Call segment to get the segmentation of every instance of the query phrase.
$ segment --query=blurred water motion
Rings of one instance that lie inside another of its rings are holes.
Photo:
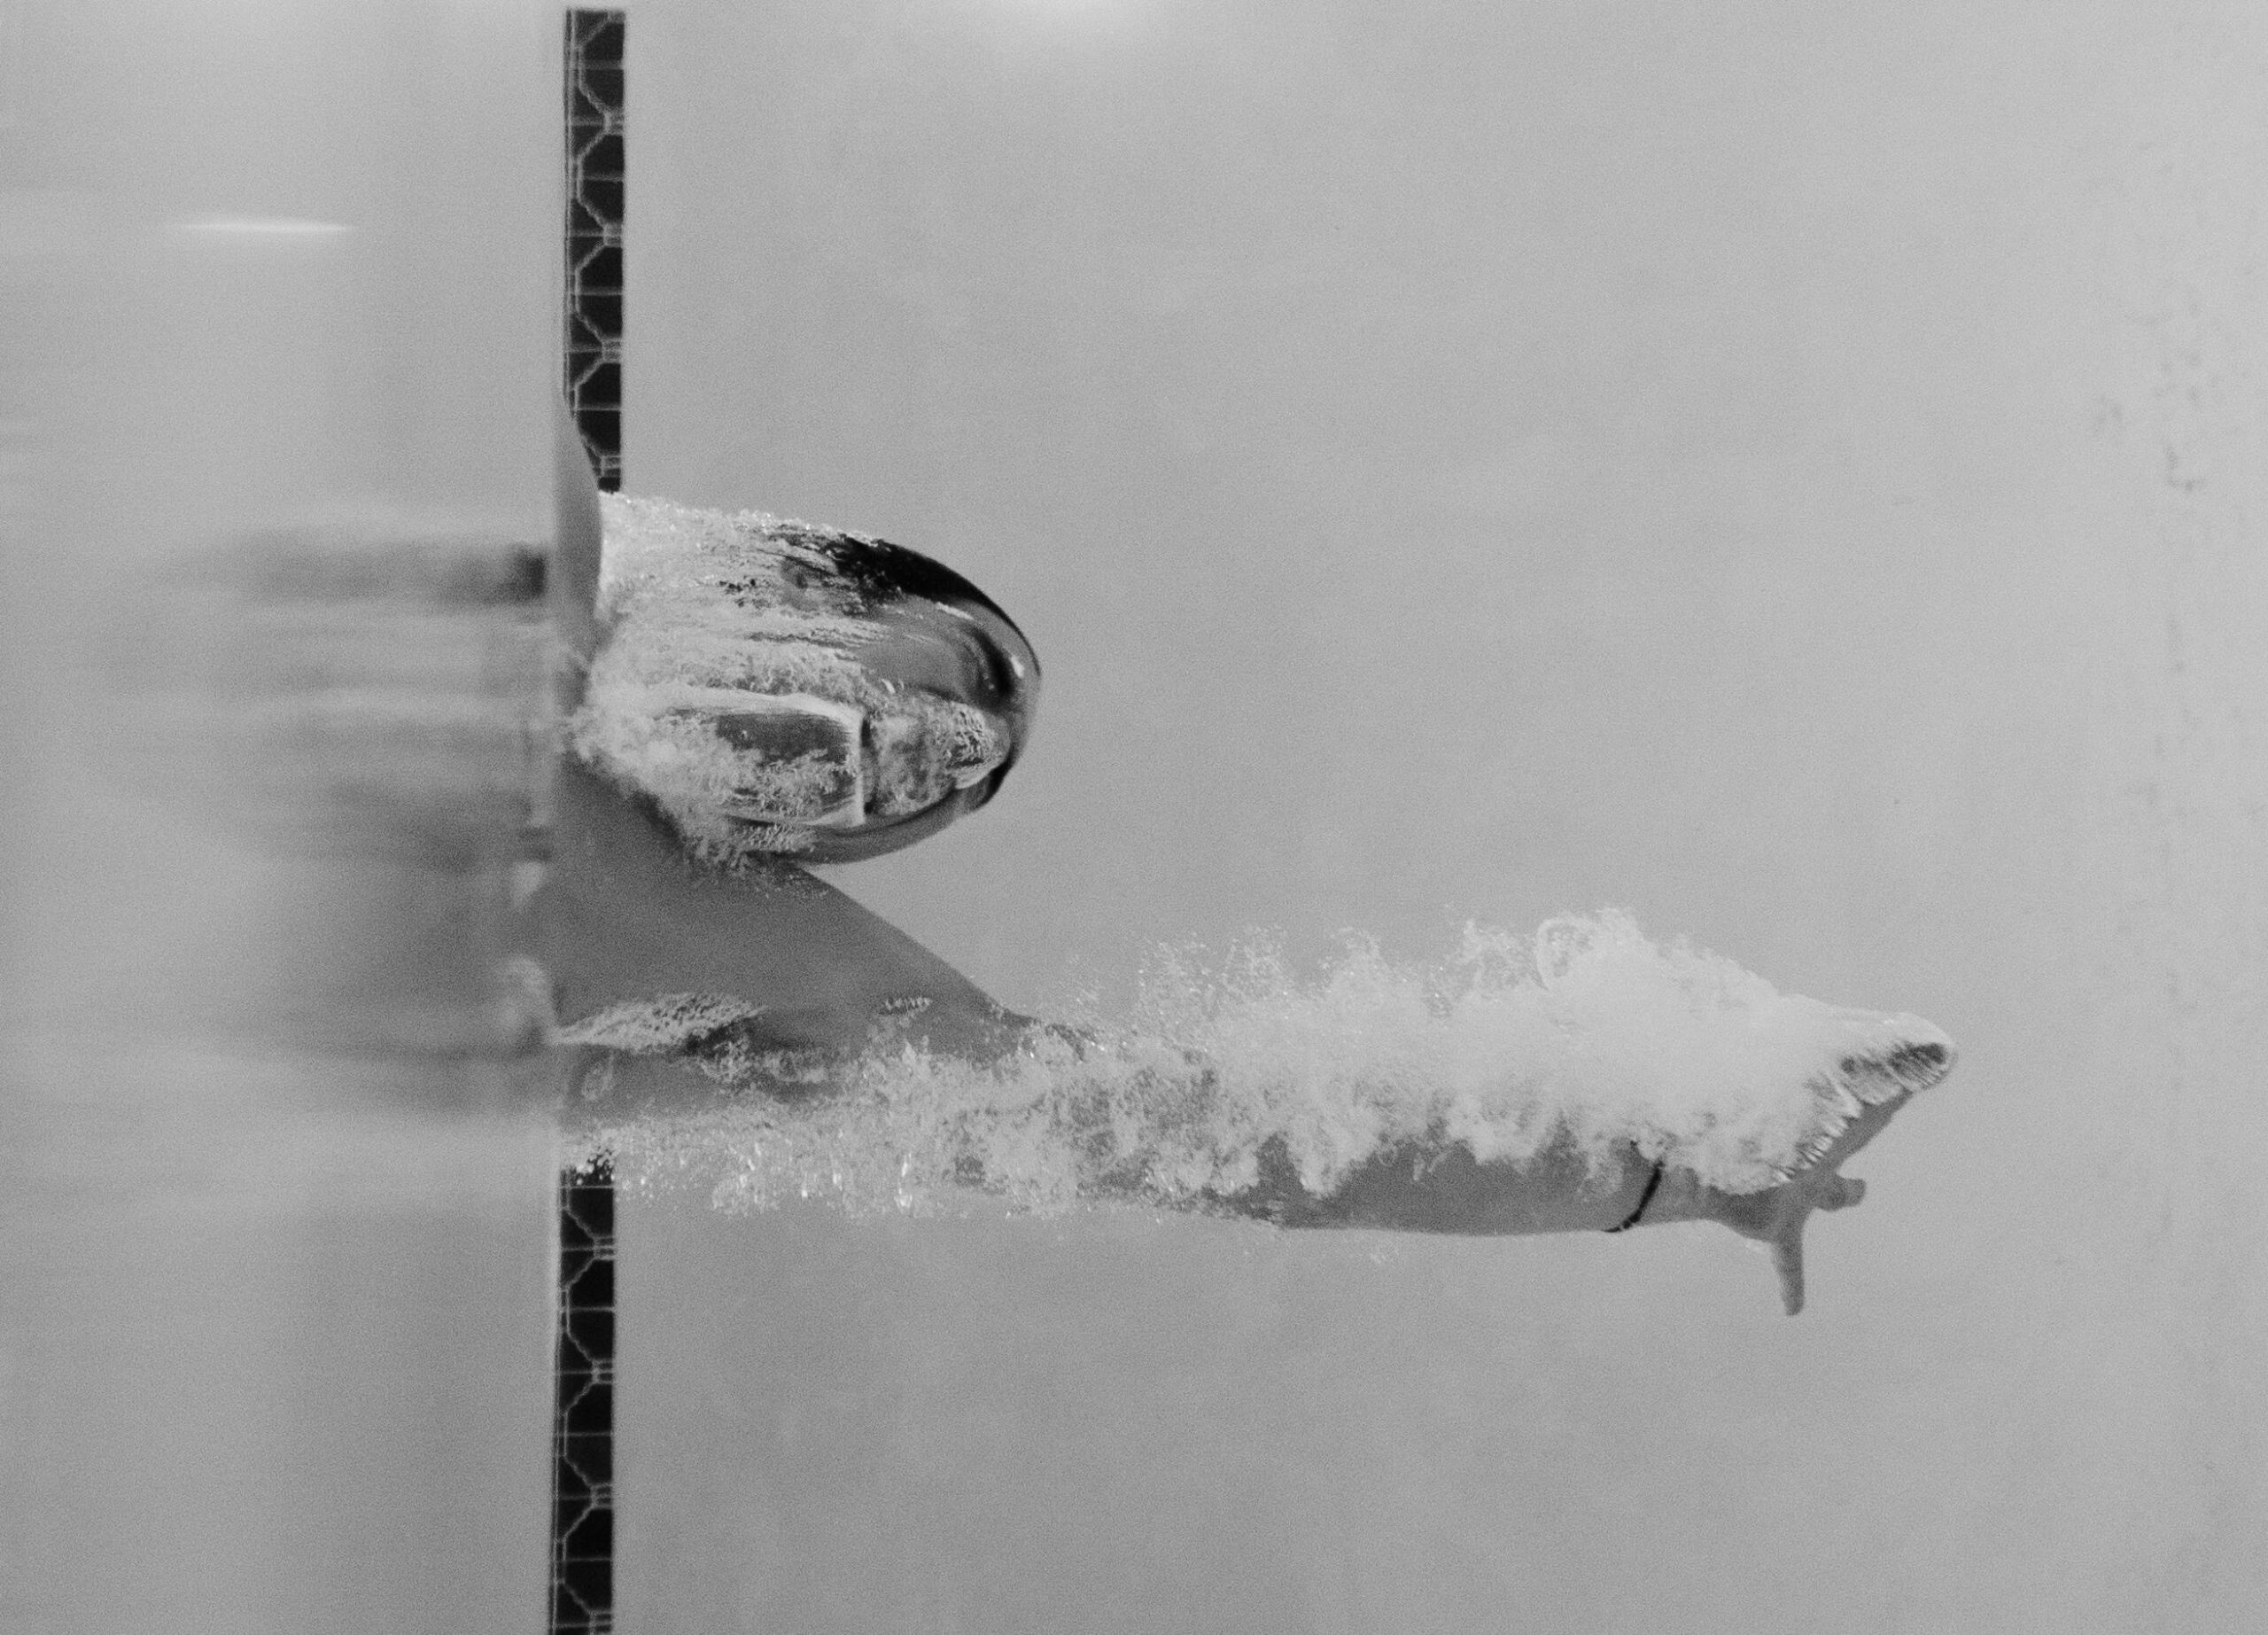
[[[517,950],[517,902],[533,888],[548,849],[549,771],[556,736],[549,691],[551,640],[543,604],[545,557],[541,544],[404,525],[273,529],[170,564],[123,601],[140,604],[110,633],[101,671],[120,719],[95,760],[107,793],[134,801],[160,790],[170,821],[221,846],[260,858],[276,891],[280,926],[304,921],[325,954],[310,961],[307,940],[259,981],[239,965],[201,1021],[237,1036],[377,1055],[508,1059],[539,1047],[542,999]]]
[[[13,1164],[0,1211],[0,1434],[10,1451],[6,1616],[46,1629],[532,1630],[542,1619],[552,1169],[513,908],[540,846],[548,707],[540,566],[548,545],[557,234],[556,12],[525,0],[225,9],[77,0],[10,9],[23,52],[0,137],[0,752],[10,770],[0,802],[0,1142]]]

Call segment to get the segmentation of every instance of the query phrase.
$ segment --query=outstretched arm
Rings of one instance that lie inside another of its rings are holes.
[[[1565,1148],[1554,1148],[1524,1164],[1479,1162],[1464,1146],[1397,1145],[1363,1164],[1335,1190],[1320,1196],[1306,1192],[1280,1143],[1262,1151],[1259,1183],[1245,1191],[1208,1201],[1212,1206],[1292,1226],[1340,1226],[1487,1235],[1619,1230],[1682,1221],[1715,1220],[1771,1248],[1786,1313],[1798,1313],[1805,1302],[1802,1230],[1812,1211],[1847,1209],[1864,1198],[1864,1182],[1839,1175],[1839,1167],[1880,1132],[1913,1093],[1910,1089],[1864,1108],[1830,1144],[1785,1180],[1760,1191],[1735,1194],[1708,1186],[1689,1170],[1649,1163],[1632,1148],[1601,1172]],[[1926,1066],[1941,1071],[1950,1061],[1942,1055]]]

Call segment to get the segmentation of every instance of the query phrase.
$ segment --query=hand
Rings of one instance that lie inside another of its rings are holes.
[[[1884,1127],[1914,1092],[1907,1090],[1867,1107],[1815,1157],[1784,1181],[1757,1193],[1733,1194],[1697,1187],[1692,1202],[1680,1217],[1717,1219],[1742,1235],[1770,1246],[1785,1312],[1791,1316],[1802,1310],[1805,1299],[1802,1230],[1813,1211],[1837,1211],[1856,1205],[1865,1195],[1865,1182],[1839,1175],[1838,1168]]]

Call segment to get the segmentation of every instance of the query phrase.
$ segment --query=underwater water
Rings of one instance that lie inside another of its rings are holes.
[[[757,1062],[682,1076],[708,1109],[612,1134],[623,1160],[617,1585],[625,1630],[2244,1630],[2268,1589],[2268,1313],[2257,1189],[2267,943],[2262,468],[2259,19],[2235,4],[1861,7],[1830,18],[1545,6],[636,1],[628,485],[684,504],[815,518],[926,550],[998,597],[1048,664],[1046,713],[1000,797],[944,834],[826,876],[1019,1011],[1079,1025],[990,1076],[891,1052],[834,1102],[719,1101]],[[526,550],[550,537],[557,13],[539,4],[209,8],[18,0],[0,30],[35,68],[0,75],[7,551],[0,558],[7,1191],[0,1208],[0,1436],[14,1480],[0,1538],[7,1613],[34,1628],[524,1629],[541,1623],[554,1161],[592,1134],[514,1055],[541,1024],[511,972],[542,703]],[[1812,1233],[1812,1306],[1789,1321],[1751,1246],[1710,1225],[1514,1238],[1282,1229],[1168,1208],[1280,1142],[1318,1183],[1362,1144],[1436,1123],[1517,1150],[1550,1109],[1604,1107],[1598,1131],[1759,1176],[1807,1140],[1821,1069],[1930,1026],[1963,1055],[1856,1163],[1871,1195]],[[1736,1139],[1696,1116],[1763,1087]]]
[[[899,1214],[893,1146],[847,1210],[823,1142],[782,1144],[631,1199],[623,1211],[622,1614],[648,1629],[1249,1629],[2244,1630],[2256,1616],[2268,1476],[2255,1160],[2261,1143],[2263,571],[2258,223],[2260,24],[2235,5],[1719,10],[1123,4],[716,7],[646,0],[634,15],[629,491],[864,529],[949,562],[1016,618],[1048,670],[1031,750],[988,809],[909,852],[826,874],[1021,1012],[1133,1023],[1151,950],[1272,935],[1297,993],[1319,995],[1350,926],[1393,971],[1437,966],[1470,922],[1516,930],[1619,904],[1655,938],[1718,950],[1786,993],[1929,1017],[1962,1059],[1854,1162],[1867,1202],[1812,1226],[1809,1308],[1783,1318],[1763,1261],[1714,1226],[1498,1240],[1278,1230],[1132,1203],[1020,1212],[1003,1199]]]
[[[550,539],[557,19],[533,4],[191,8],[105,2],[0,8],[0,751],[10,769],[0,804],[0,1625],[29,1631],[538,1629],[543,1621],[555,1172],[545,1101],[516,1061],[531,1023],[502,969],[548,732],[550,634],[536,601]]]

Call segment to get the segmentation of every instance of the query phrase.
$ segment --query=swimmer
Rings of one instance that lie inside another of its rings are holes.
[[[872,649],[944,697],[970,692],[1005,742],[977,741],[971,779],[931,779],[928,810],[878,813],[862,792],[878,783],[874,759],[854,764],[857,693],[803,672],[801,703],[765,716],[749,693],[715,688],[678,695],[718,740],[760,757],[785,747],[834,772],[808,789],[745,798],[746,763],[718,759],[729,776],[667,782],[668,761],[627,718],[594,730],[590,680],[623,681],[607,664],[633,597],[609,598],[601,560],[606,519],[581,447],[563,416],[558,447],[560,553],[547,590],[569,655],[560,705],[582,727],[557,775],[552,861],[532,910],[561,1026],[555,1037],[578,1051],[568,1120],[602,1125],[654,1113],[684,1112],[719,1099],[718,1075],[689,1071],[726,1034],[748,1049],[846,1060],[880,1040],[979,1063],[998,1062],[1050,1033],[1083,1051],[1089,1040],[1001,1008],[949,964],[800,866],[908,845],[990,797],[1029,729],[1037,663],[1006,617],[959,578],[905,551],[884,565],[921,564],[941,604],[961,601],[961,615],[916,609]],[[1804,1306],[1802,1233],[1810,1214],[1857,1204],[1865,1187],[1838,1172],[1915,1094],[1950,1071],[1953,1053],[1935,1032],[1842,1062],[1835,1083],[1808,1086],[1822,1105],[1845,1108],[1770,1186],[1734,1193],[1633,1148],[1606,1172],[1565,1148],[1518,1164],[1482,1161],[1454,1141],[1389,1146],[1320,1197],[1303,1188],[1279,1139],[1261,1148],[1258,1180],[1246,1189],[1150,1201],[1300,1227],[1336,1226],[1484,1235],[1604,1231],[1713,1219],[1770,1250],[1788,1313]],[[809,583],[793,612],[820,618],[839,615]],[[984,663],[953,668],[954,641],[991,646]]]

